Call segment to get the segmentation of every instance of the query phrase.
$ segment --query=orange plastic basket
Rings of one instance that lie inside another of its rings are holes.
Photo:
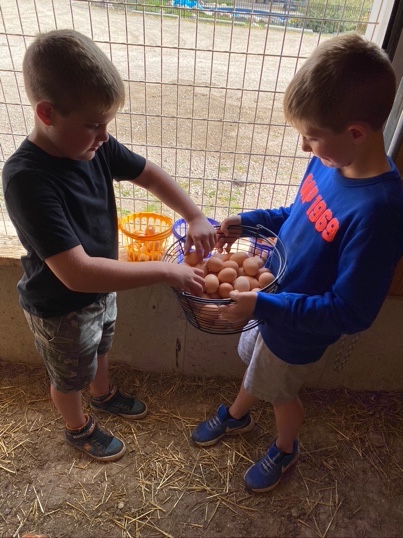
[[[129,215],[119,220],[119,227],[122,233],[123,242],[127,255],[129,261],[160,261],[162,258],[167,246],[167,241],[172,233],[173,226],[173,222],[170,218],[163,215],[149,212],[141,212]]]

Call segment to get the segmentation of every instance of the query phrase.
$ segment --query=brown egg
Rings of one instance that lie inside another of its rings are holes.
[[[237,271],[234,269],[229,267],[221,270],[218,274],[218,278],[221,283],[225,282],[228,283],[232,283],[237,277]]]
[[[206,328],[210,328],[215,322],[219,318],[219,313],[218,306],[214,304],[205,304],[201,309],[199,313],[198,319],[201,327]]]
[[[237,252],[232,254],[230,259],[236,262],[240,267],[242,266],[245,259],[248,258],[248,254],[245,252]]]
[[[267,267],[262,267],[260,268],[259,269],[257,275],[259,275],[265,272],[269,272],[269,269],[265,268]]]
[[[273,282],[275,278],[275,277],[271,272],[267,271],[268,272],[264,272],[260,275],[258,280],[259,282],[260,287],[263,288],[267,286]]]
[[[156,231],[154,226],[152,225],[148,225],[145,229],[145,234],[146,236],[150,235],[154,235]]]
[[[243,264],[243,268],[245,272],[245,274],[250,276],[254,276],[257,274],[259,267],[258,261],[257,261],[256,257],[252,257],[244,260]]]
[[[259,281],[254,277],[247,275],[246,276],[247,280],[248,279],[250,285],[250,289],[253,289],[259,287],[260,289]]]
[[[151,252],[149,253],[149,257],[150,261],[161,261],[162,259],[162,254],[158,251],[154,251],[156,252]]]
[[[189,265],[191,266],[195,266],[198,262],[198,256],[196,252],[194,251],[192,251],[184,257],[184,262]]]
[[[234,260],[228,260],[223,262],[223,268],[230,267],[231,267],[237,271],[238,274],[239,266]]]
[[[234,289],[239,291],[240,292],[245,292],[250,291],[250,283],[247,277],[245,276],[240,276],[234,281],[233,286]]]
[[[255,259],[257,260],[258,267],[259,269],[263,267],[264,263],[263,259],[258,255],[255,255],[254,258]]]
[[[147,249],[150,251],[159,251],[160,249],[160,241],[148,241],[146,244]]]
[[[223,261],[225,261],[226,257],[226,253],[224,252],[213,251],[211,255],[211,257],[217,257],[221,259]]]
[[[130,249],[127,250],[127,257],[128,261],[136,261],[137,259],[138,254],[137,251],[134,250],[130,248]]]
[[[227,282],[222,282],[224,283],[221,283],[218,289],[218,292],[220,296],[222,299],[229,298],[229,296],[230,292],[234,289],[232,285],[231,284]]]
[[[216,256],[212,256],[207,260],[206,264],[209,271],[210,272],[214,273],[218,273],[223,269],[223,265],[224,263],[222,259],[220,257]]]
[[[218,290],[220,284],[219,280],[215,274],[211,273],[205,276],[204,280],[205,284],[204,287],[205,291],[209,294],[214,293]]]
[[[207,266],[206,261],[203,260],[202,262],[196,264],[195,267],[201,269],[203,271],[204,275],[203,274],[204,278],[208,273],[208,269]]]

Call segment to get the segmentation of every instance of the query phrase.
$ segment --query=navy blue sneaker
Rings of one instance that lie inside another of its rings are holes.
[[[65,434],[67,441],[76,448],[84,452],[94,459],[101,461],[115,461],[121,458],[125,452],[125,446],[123,442],[117,438],[101,429],[95,422],[92,416],[88,414],[86,424],[81,428],[77,430],[72,430],[66,427]]]
[[[205,447],[214,445],[223,437],[226,435],[232,435],[244,433],[251,431],[254,426],[254,422],[249,412],[239,420],[229,417],[228,410],[225,405],[221,405],[218,410],[216,417],[202,422],[197,427],[192,433],[192,439],[197,445]]]
[[[293,445],[293,454],[286,454],[277,448],[274,441],[263,458],[250,467],[246,472],[244,476],[245,485],[254,492],[265,492],[270,491],[276,487],[280,481],[283,473],[296,463],[300,455],[297,439]]]
[[[143,418],[147,414],[148,410],[147,405],[142,401],[130,396],[121,393],[117,387],[112,387],[106,395],[99,397],[91,397],[90,404],[92,409],[94,410],[116,415],[121,416],[128,419],[135,420]]]

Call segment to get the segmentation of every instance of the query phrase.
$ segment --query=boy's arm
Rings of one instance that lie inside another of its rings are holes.
[[[220,249],[225,248],[228,252],[232,245],[242,234],[242,230],[240,226],[246,226],[254,228],[259,224],[277,235],[282,225],[289,217],[292,205],[286,208],[282,207],[275,209],[258,209],[253,211],[242,213],[225,218],[221,223],[218,232],[218,238],[217,247]],[[260,234],[264,236],[268,235],[263,228]]]
[[[171,176],[155,164],[148,161],[142,173],[132,182],[150,192],[165,204],[183,217],[188,222],[188,228],[185,246],[185,253],[188,252],[193,244],[200,255],[200,259],[209,254],[216,244],[216,234],[214,228],[196,205],[182,189],[175,182]]]
[[[344,250],[339,261],[337,278],[328,291],[320,295],[310,295],[299,293],[284,292],[269,294],[263,292],[242,294],[232,297],[235,301],[224,315],[231,321],[252,317],[264,320],[268,323],[311,334],[352,334],[369,328],[375,319],[385,298],[391,282],[395,265],[400,256],[401,246],[400,241],[388,241],[387,224],[383,228],[379,227],[376,231],[378,238],[374,240],[374,234],[365,228],[356,232],[354,238]]]
[[[257,209],[253,211],[242,213],[240,213],[241,221],[243,226],[249,226],[253,227],[259,224],[278,235],[281,227],[288,218],[292,209],[293,205],[292,203],[289,207],[281,207],[274,209]],[[264,236],[264,231],[262,233]]]
[[[327,334],[355,333],[369,328],[376,317],[387,294],[393,275],[394,268],[401,254],[401,240],[402,236],[400,215],[394,219],[390,213],[378,219],[377,225],[370,228],[366,227],[356,230],[348,243],[341,252],[337,268],[337,277],[332,285],[323,294],[311,295],[301,293],[283,292],[271,294],[261,292],[231,293],[231,298],[235,301],[228,307],[222,308],[222,316],[233,322],[252,317],[263,320],[271,325],[316,335]]]
[[[73,291],[85,293],[104,293],[131,289],[158,283],[164,283],[197,296],[202,296],[204,282],[202,270],[181,264],[176,264],[155,261],[151,262],[132,263],[105,258],[88,256],[81,245],[47,258],[45,261],[49,268],[66,287]]]

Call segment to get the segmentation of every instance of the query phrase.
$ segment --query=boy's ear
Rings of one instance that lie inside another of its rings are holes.
[[[48,126],[52,125],[53,116],[54,112],[54,105],[51,103],[47,101],[43,100],[44,101],[39,101],[36,105],[35,110],[38,117],[46,126]]]
[[[367,135],[367,129],[364,125],[360,124],[352,124],[347,127],[347,131],[348,131],[352,139],[353,143],[358,144],[362,143],[366,139]]]

